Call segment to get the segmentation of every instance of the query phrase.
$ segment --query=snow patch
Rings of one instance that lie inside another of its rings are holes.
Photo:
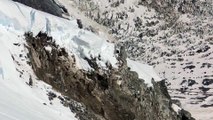
[[[129,59],[127,59],[127,64],[129,68],[130,66],[130,70],[133,71],[137,72],[140,79],[143,79],[148,86],[152,86],[152,79],[155,81],[160,81],[162,80],[155,72],[152,66],[146,65],[148,64],[143,64],[138,61],[134,61]]]
[[[172,104],[172,107],[175,112],[178,113],[183,109],[181,108],[175,104]]]
[[[49,51],[50,53],[52,51],[52,47],[48,46],[45,46],[45,50]]]

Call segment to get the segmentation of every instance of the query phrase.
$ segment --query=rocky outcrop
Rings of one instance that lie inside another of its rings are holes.
[[[76,7],[89,18],[104,26],[108,27],[108,32],[123,46],[125,46],[127,52],[127,56],[130,58],[144,61],[148,64],[154,66],[160,77],[166,79],[168,89],[170,94],[173,99],[179,99],[186,106],[182,106],[194,113],[197,117],[197,119],[204,119],[198,115],[198,111],[203,111],[199,114],[206,114],[205,109],[200,108],[205,104],[205,99],[199,100],[198,96],[206,98],[212,95],[212,81],[205,84],[206,79],[212,79],[212,66],[208,64],[213,62],[212,56],[213,52],[212,39],[213,32],[212,31],[213,26],[212,22],[213,16],[213,4],[212,0],[130,0],[103,0],[100,2],[96,2],[96,0],[71,0]],[[192,66],[192,69],[188,69],[187,66]],[[196,107],[198,109],[194,109],[192,106]],[[192,84],[192,79],[195,84]]]
[[[53,0],[14,0],[12,1],[19,2],[26,5],[36,9],[39,10],[52,14],[59,17],[63,17],[61,16],[65,13],[68,14],[66,8],[63,6],[58,4]]]
[[[36,37],[32,37],[32,33],[25,34],[27,43],[27,47],[29,51],[29,55],[31,62],[32,67],[34,71],[38,78],[53,86],[53,88],[59,91],[71,99],[79,102],[85,106],[85,109],[77,114],[80,120],[88,120],[92,119],[97,120],[193,120],[188,112],[181,110],[177,113],[172,109],[172,102],[166,88],[164,81],[156,83],[157,82],[152,81],[154,87],[149,87],[144,83],[142,79],[139,79],[137,73],[132,71],[127,67],[125,51],[121,49],[120,52],[115,51],[118,55],[118,59],[121,63],[118,69],[114,68],[109,64],[107,65],[109,69],[104,69],[98,68],[95,59],[99,58],[85,58],[94,70],[92,71],[88,71],[82,70],[77,68],[76,63],[75,57],[71,53],[67,53],[65,49],[55,44],[53,39],[45,34],[40,32]],[[73,103],[70,108],[74,107]]]

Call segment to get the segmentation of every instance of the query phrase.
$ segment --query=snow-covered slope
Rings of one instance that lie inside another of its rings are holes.
[[[23,38],[19,37],[17,31],[14,30],[1,25],[0,28],[0,56],[1,54],[0,61],[0,118],[2,120],[61,120],[70,119],[75,120],[75,114],[70,111],[70,109],[65,107],[61,104],[59,99],[55,99],[52,101],[49,100],[47,96],[48,92],[55,92],[59,97],[60,94],[52,90],[52,87],[40,81],[35,80],[36,78],[33,73],[30,67],[27,63],[26,54],[27,52],[23,45]],[[31,76],[34,81],[34,85],[31,87],[27,84]],[[16,42],[19,46],[14,45]]]
[[[71,18],[73,20],[68,20],[50,15],[47,13],[37,11],[29,7],[22,5],[18,3],[13,3],[9,1],[1,1],[2,6],[0,9],[2,11],[1,22],[2,25],[9,30],[14,28],[19,34],[23,34],[25,32],[33,32],[34,35],[37,35],[41,31],[53,37],[57,41],[55,41],[60,47],[64,47],[67,51],[69,51],[72,56],[73,53],[77,60],[77,68],[82,69],[88,70],[92,69],[84,58],[93,58],[101,56],[101,58],[98,62],[99,67],[106,67],[105,63],[109,62],[114,68],[118,68],[118,62],[114,53],[115,51],[115,44],[107,42],[107,36],[101,38],[94,33],[88,31],[83,29],[79,29],[77,23],[75,19]],[[143,68],[148,70],[152,73],[154,73],[152,67],[143,65]],[[148,84],[151,79],[147,78],[148,79],[144,78]],[[7,7],[9,3],[11,7]],[[159,79],[155,81],[159,81],[160,77]],[[140,64],[142,63],[137,63]]]
[[[71,119],[72,120],[76,119],[75,114],[70,111],[70,109],[65,107],[61,104],[59,99],[49,100],[47,95],[49,92],[53,92],[59,96],[63,96],[51,89],[52,87],[38,80],[33,71],[28,63],[30,62],[27,54],[26,43],[24,36],[24,32],[32,32],[35,36],[41,31],[46,33],[54,38],[56,43],[61,47],[64,47],[68,52],[70,56],[74,55],[76,59],[76,66],[80,69],[88,70],[93,70],[84,58],[102,57],[97,62],[99,67],[107,70],[106,63],[110,63],[115,68],[119,67],[118,61],[115,54],[115,45],[111,43],[106,42],[106,38],[102,38],[91,32],[85,30],[79,29],[75,19],[67,20],[53,16],[43,12],[41,12],[26,6],[9,0],[0,0],[0,71],[0,119],[5,120],[67,120]],[[140,69],[144,69],[146,73],[139,73],[139,76],[143,78],[147,84],[151,85],[152,77],[159,82],[160,78],[156,76],[154,71],[152,67],[138,63],[133,61],[129,61],[131,69],[137,71]],[[33,80],[33,86],[29,86],[29,81]],[[47,50],[51,51],[50,47],[46,46]],[[138,69],[133,69],[135,65]]]

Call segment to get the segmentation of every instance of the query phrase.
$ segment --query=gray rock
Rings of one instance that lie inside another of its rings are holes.
[[[182,110],[178,115],[171,107],[172,101],[168,93],[165,84],[165,80],[157,83],[153,81],[153,87],[149,87],[145,84],[143,80],[138,78],[138,74],[129,70],[126,63],[126,54],[124,48],[119,49],[119,55],[117,59],[122,62],[122,63],[119,69],[112,68],[104,71],[100,68],[94,68],[96,71],[86,71],[80,70],[75,66],[75,62],[73,58],[68,55],[66,51],[61,48],[46,38],[50,38],[44,34],[41,36],[32,37],[32,34],[25,34],[28,45],[29,54],[33,69],[38,78],[49,84],[53,86],[53,88],[59,91],[70,99],[72,99],[66,102],[62,101],[68,105],[72,111],[76,112],[79,119],[84,120],[91,120],[89,119],[98,120],[188,120],[193,120],[188,112]],[[51,54],[44,49],[45,44],[53,48]],[[88,61],[93,64],[97,64],[94,58],[87,58]],[[73,100],[82,103],[78,105],[76,102],[69,102]],[[121,84],[117,84],[118,79],[123,82]],[[95,65],[90,66],[95,67]]]

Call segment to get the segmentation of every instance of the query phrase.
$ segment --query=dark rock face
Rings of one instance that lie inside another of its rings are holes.
[[[18,2],[19,2],[26,5],[36,9],[39,10],[52,14],[59,17],[62,17],[62,14],[67,12],[65,8],[62,6],[57,5],[54,1],[55,0],[12,0]]]
[[[90,64],[94,67],[95,71],[90,71],[90,72],[78,69],[75,65],[75,58],[67,53],[65,49],[61,48],[55,44],[51,37],[45,36],[47,35],[41,33],[33,38],[31,33],[25,34],[28,45],[29,54],[33,70],[39,79],[43,80],[47,83],[51,85],[57,90],[70,98],[68,99],[73,99],[85,105],[86,109],[84,112],[80,112],[76,115],[82,120],[152,120],[193,120],[188,112],[181,110],[178,115],[171,107],[172,103],[166,87],[164,81],[157,83],[153,82],[153,87],[147,87],[143,81],[144,80],[139,79],[137,73],[133,72],[129,70],[126,64],[126,55],[123,49],[119,50],[119,56],[117,59],[121,61],[121,65],[119,69],[114,69],[109,65],[110,69],[106,70],[101,70],[101,68],[95,68],[96,64],[95,59],[85,58]],[[53,49],[50,51],[46,50],[44,46],[48,46]],[[75,105],[71,104],[70,109],[76,111],[73,107]],[[50,94],[51,98],[56,97]],[[117,84],[119,80],[122,84]]]
[[[207,86],[213,83],[213,79],[204,79],[202,83],[203,85],[207,85]]]
[[[204,87],[200,87],[198,88],[204,92],[204,93],[208,91],[209,90],[211,89],[209,88]]]
[[[195,82],[197,81],[190,79],[189,79],[188,82],[188,86],[192,86],[197,83]]]
[[[205,104],[203,105],[200,106],[206,108],[209,107],[213,107],[213,104],[208,105]]]
[[[179,85],[182,85],[186,83],[187,83],[187,86],[192,86],[196,84],[198,84],[195,80],[189,79],[187,80],[183,80],[181,84]]]
[[[77,23],[79,28],[82,29],[83,27],[83,25],[80,19],[77,19]]]

